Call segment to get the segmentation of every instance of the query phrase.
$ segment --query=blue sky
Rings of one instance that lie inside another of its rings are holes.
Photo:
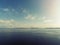
[[[55,9],[54,9],[54,5],[53,5],[54,4],[54,1],[51,0],[0,0],[0,26],[2,28],[2,27],[7,27],[10,28],[10,27],[14,27],[15,28],[15,27],[51,27],[52,26],[52,23],[55,26],[55,24],[57,25],[57,23],[54,24],[54,16],[53,15],[56,13],[54,11]],[[57,6],[55,5],[55,6]],[[56,22],[58,22],[56,21]],[[52,21],[53,21],[53,22]]]
[[[18,18],[22,18],[28,14],[26,13],[32,13],[30,14],[38,13],[36,14],[41,13],[37,11],[39,10],[38,7],[38,1],[36,0],[37,1],[33,0],[34,1],[30,0],[0,0],[0,16],[1,14],[0,18],[6,19],[4,18],[10,19],[12,18],[18,20],[18,19],[21,20]],[[27,12],[22,12],[25,11]],[[14,11],[13,12],[13,10],[14,10]],[[7,17],[8,17],[9,18],[7,18]]]

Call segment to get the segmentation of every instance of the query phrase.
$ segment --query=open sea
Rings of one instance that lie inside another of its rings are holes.
[[[0,28],[0,45],[60,45],[60,29],[26,29],[12,28]]]

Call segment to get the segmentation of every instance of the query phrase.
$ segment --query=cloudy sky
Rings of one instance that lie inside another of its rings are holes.
[[[60,12],[59,14],[60,10],[59,7],[60,9],[60,1],[58,0],[0,0],[0,28],[9,28],[22,27],[28,27],[26,28],[31,27],[41,27],[39,28],[46,27],[60,27],[60,19],[59,21],[60,17],[59,18]]]

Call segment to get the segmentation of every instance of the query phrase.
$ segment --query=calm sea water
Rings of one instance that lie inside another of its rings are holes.
[[[60,45],[60,29],[21,29],[11,28],[13,29],[5,28],[0,28],[0,45],[5,45],[3,44],[8,45]]]

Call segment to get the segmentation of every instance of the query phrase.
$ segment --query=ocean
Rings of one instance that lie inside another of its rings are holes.
[[[60,29],[27,29],[13,28],[0,28],[0,45],[60,45]]]

